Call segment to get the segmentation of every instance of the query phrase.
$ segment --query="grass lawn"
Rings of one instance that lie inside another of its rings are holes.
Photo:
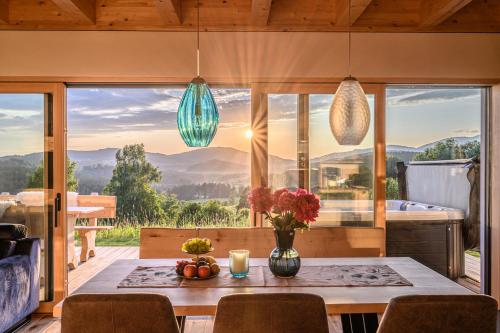
[[[163,227],[161,226],[170,227],[176,227],[171,224],[165,225],[160,225],[157,224],[153,225],[144,225],[146,226],[132,225],[116,226],[112,229],[108,230],[102,230],[97,232],[96,237],[96,246],[139,246],[140,238],[140,231],[141,227]],[[230,226],[237,227],[245,227],[249,225],[249,223],[244,221],[240,223],[232,225]],[[80,246],[80,240],[77,232],[75,232],[75,238],[76,246]],[[192,225],[188,225],[183,227],[192,228],[196,227],[194,224]],[[217,226],[213,225],[212,228]],[[223,226],[229,226],[227,225],[220,225]]]
[[[96,246],[139,246],[140,230],[140,226],[117,226],[112,229],[106,230],[98,231],[96,237]],[[79,246],[80,244],[80,240],[77,233],[75,235],[76,245]]]
[[[471,256],[479,258],[480,256],[480,252],[472,250],[468,250],[464,252],[467,252],[465,253],[470,255],[471,255]]]

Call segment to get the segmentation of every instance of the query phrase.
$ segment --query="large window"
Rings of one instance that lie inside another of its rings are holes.
[[[118,202],[117,221],[105,221],[123,228],[130,226],[157,225],[180,227],[203,227],[248,226],[250,221],[246,198],[250,184],[250,89],[212,89],[219,111],[220,120],[217,133],[209,148],[187,148],[180,136],[177,127],[177,111],[184,89],[166,87],[162,88],[72,87],[68,89],[68,159],[75,163],[74,172],[78,183],[75,189],[80,194],[101,194],[116,195]],[[121,167],[118,171],[116,154],[120,150],[122,155]],[[119,232],[114,231],[98,233],[103,237]],[[142,195],[132,197],[128,195],[132,191]],[[129,190],[122,185],[128,183]]]
[[[315,94],[309,96],[309,120],[310,186],[311,190],[321,198],[321,207],[319,221],[322,225],[362,226],[373,226],[374,217],[373,213],[374,165],[374,125],[375,121],[374,110],[374,95],[367,95],[371,113],[370,116],[371,120],[369,129],[363,141],[357,146],[344,146],[338,144],[331,131],[329,123],[329,114],[334,95],[321,95]]]
[[[298,126],[297,109],[298,105],[297,100],[297,95],[293,94],[270,94],[268,98],[268,158],[269,186],[274,190],[281,188],[287,188],[294,191],[298,186],[297,157],[297,130]]]
[[[387,88],[386,127],[386,144],[387,166],[386,184],[387,198],[387,224],[404,216],[438,225],[442,219],[450,225],[459,222],[464,236],[465,256],[465,274],[473,280],[480,281],[479,247],[480,221],[480,196],[481,126],[482,112],[484,105],[484,88],[446,87],[399,86]],[[429,242],[427,255],[432,256],[434,243]],[[403,216],[400,211],[408,211]]]
[[[320,215],[315,225],[342,226],[374,226],[374,144],[375,110],[374,95],[367,95],[371,112],[371,120],[369,130],[365,138],[359,146],[341,146],[336,142],[329,125],[329,112],[334,96],[330,94],[307,94],[308,87],[304,86],[304,93],[296,94],[268,94],[268,182],[271,189],[286,188],[294,190],[299,187],[308,189],[320,197],[321,201]]]

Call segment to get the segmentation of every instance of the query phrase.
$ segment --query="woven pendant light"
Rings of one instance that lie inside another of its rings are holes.
[[[178,129],[181,136],[186,145],[190,147],[207,147],[213,139],[217,130],[219,120],[219,116],[216,103],[206,81],[200,76],[199,53],[199,1],[197,1],[197,76],[189,83],[188,87],[184,93],[178,109],[177,119]]]
[[[349,69],[349,76],[344,79],[337,90],[334,99],[330,108],[330,116],[329,120],[332,133],[335,138],[340,145],[358,145],[362,142],[368,131],[370,123],[370,108],[365,94],[360,84],[355,78],[350,75],[351,71],[351,32],[349,29],[349,53],[348,57]],[[349,25],[351,21],[351,1],[349,1]]]

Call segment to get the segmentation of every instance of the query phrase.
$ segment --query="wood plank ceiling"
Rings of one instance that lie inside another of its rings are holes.
[[[349,0],[200,0],[200,22],[202,30],[211,31],[340,31],[419,32],[500,32],[500,0],[351,0],[351,19],[349,23]],[[0,30],[131,30],[192,31],[196,29],[196,0],[0,0]]]

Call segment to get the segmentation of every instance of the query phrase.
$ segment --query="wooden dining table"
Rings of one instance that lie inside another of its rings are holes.
[[[320,295],[324,300],[329,314],[368,314],[383,313],[391,298],[403,295],[416,294],[434,295],[467,294],[473,294],[469,290],[412,259],[405,257],[379,257],[375,258],[302,258],[302,266],[357,265],[387,265],[410,282],[413,286],[373,286],[365,287],[357,286],[287,287],[230,287],[208,288],[117,288],[120,282],[139,266],[175,266],[177,259],[127,259],[115,261],[76,290],[74,294],[91,293],[106,293],[110,294],[131,293],[156,293],[166,295],[173,305],[176,316],[182,317],[189,316],[206,316],[215,314],[218,302],[222,296],[238,293],[310,293]],[[252,258],[249,266],[267,266],[267,258]],[[228,259],[217,259],[218,263],[222,266],[228,265]]]

